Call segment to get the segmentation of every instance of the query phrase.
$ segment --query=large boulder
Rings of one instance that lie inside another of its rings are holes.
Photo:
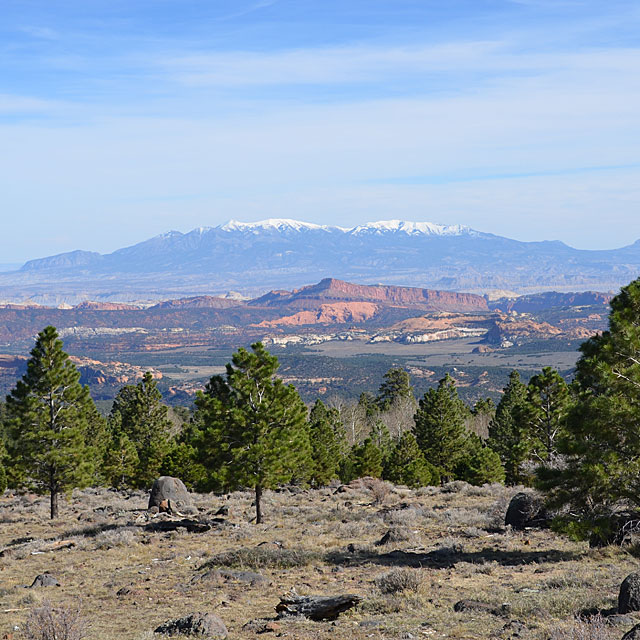
[[[183,482],[177,478],[169,476],[161,476],[154,481],[149,498],[148,509],[155,507],[161,512],[172,513],[192,514],[198,512],[192,501],[191,496]]]
[[[618,600],[618,612],[624,614],[637,611],[640,611],[640,572],[635,572],[628,575],[622,583],[620,588]]]
[[[542,527],[547,525],[549,519],[545,510],[542,497],[532,492],[520,492],[513,496],[509,504],[505,517],[505,525],[511,525],[513,529],[519,530],[523,530],[528,527]]]
[[[181,635],[201,636],[214,640],[223,640],[227,638],[228,634],[227,628],[221,619],[216,615],[209,613],[193,613],[182,618],[170,620],[157,627],[154,632],[160,634],[172,636]]]

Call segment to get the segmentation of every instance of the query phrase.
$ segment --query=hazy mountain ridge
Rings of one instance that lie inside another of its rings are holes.
[[[28,300],[47,304],[65,302],[73,304],[89,299],[110,302],[127,302],[222,294],[230,288],[254,296],[275,288],[293,288],[301,282],[332,278],[366,284],[383,280],[386,284],[444,290],[484,292],[493,289],[510,289],[521,293],[546,290],[615,290],[640,274],[640,241],[616,250],[578,250],[558,241],[522,242],[460,226],[394,220],[371,223],[348,229],[281,219],[271,219],[256,223],[231,222],[215,227],[202,227],[187,233],[172,231],[105,255],[82,250],[29,261],[18,272],[0,273],[0,299],[19,301]]]

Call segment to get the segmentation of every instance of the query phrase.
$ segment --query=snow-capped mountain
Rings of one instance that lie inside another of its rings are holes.
[[[380,221],[349,228],[316,224],[288,219],[270,219],[259,222],[231,221],[215,227],[202,227],[186,233],[172,231],[106,255],[84,251],[77,251],[28,262],[19,271],[0,275],[0,298],[24,299],[35,295],[39,301],[50,292],[83,292],[97,299],[120,300],[144,299],[220,293],[230,290],[253,294],[276,288],[294,288],[304,283],[330,277],[357,283],[381,283],[463,291],[498,289],[522,290],[614,290],[640,274],[640,241],[623,249],[602,251],[580,251],[556,241],[524,243],[461,226],[397,220]],[[72,294],[60,293],[64,299],[73,298]]]

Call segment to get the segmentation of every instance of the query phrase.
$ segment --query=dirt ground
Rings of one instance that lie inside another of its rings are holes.
[[[86,639],[154,639],[153,629],[165,621],[194,612],[213,612],[225,622],[231,638],[254,638],[261,635],[301,639],[322,638],[425,638],[618,639],[636,623],[630,617],[612,624],[580,622],[574,615],[586,609],[606,609],[615,605],[620,584],[627,574],[638,569],[638,561],[628,551],[615,547],[594,550],[546,531],[515,532],[503,526],[505,509],[517,489],[495,485],[476,488],[461,482],[413,491],[385,483],[358,481],[336,493],[336,487],[317,490],[285,489],[264,494],[265,524],[253,525],[252,494],[240,491],[226,496],[194,495],[201,522],[219,519],[204,533],[150,531],[148,526],[170,518],[146,514],[147,494],[96,490],[77,491],[62,507],[60,519],[49,522],[47,498],[6,492],[0,502],[0,638],[20,638],[28,614],[47,600],[55,607],[71,610],[79,608],[87,624]],[[316,622],[297,618],[274,619],[280,596],[293,590],[302,595],[357,594],[362,603],[331,621]],[[208,572],[213,568],[255,571],[266,579],[252,582]],[[489,603],[491,610],[454,612],[454,605],[465,598]],[[37,574],[52,573],[61,586],[28,588]],[[228,516],[215,515],[222,506],[228,508]],[[377,545],[388,532],[388,542]]]

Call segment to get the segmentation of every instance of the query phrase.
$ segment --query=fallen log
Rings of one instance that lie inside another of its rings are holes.
[[[185,518],[180,520],[167,520],[151,522],[144,527],[144,531],[159,532],[168,532],[175,531],[181,528],[185,528],[189,533],[202,533],[208,531],[212,528],[211,524],[197,521],[195,520]]]
[[[352,594],[348,594],[336,596],[302,596],[295,594],[288,594],[280,598],[280,602],[275,609],[279,618],[287,616],[303,616],[312,620],[318,621],[323,620],[333,620],[337,618],[339,614],[359,604],[362,600],[360,596]]]

